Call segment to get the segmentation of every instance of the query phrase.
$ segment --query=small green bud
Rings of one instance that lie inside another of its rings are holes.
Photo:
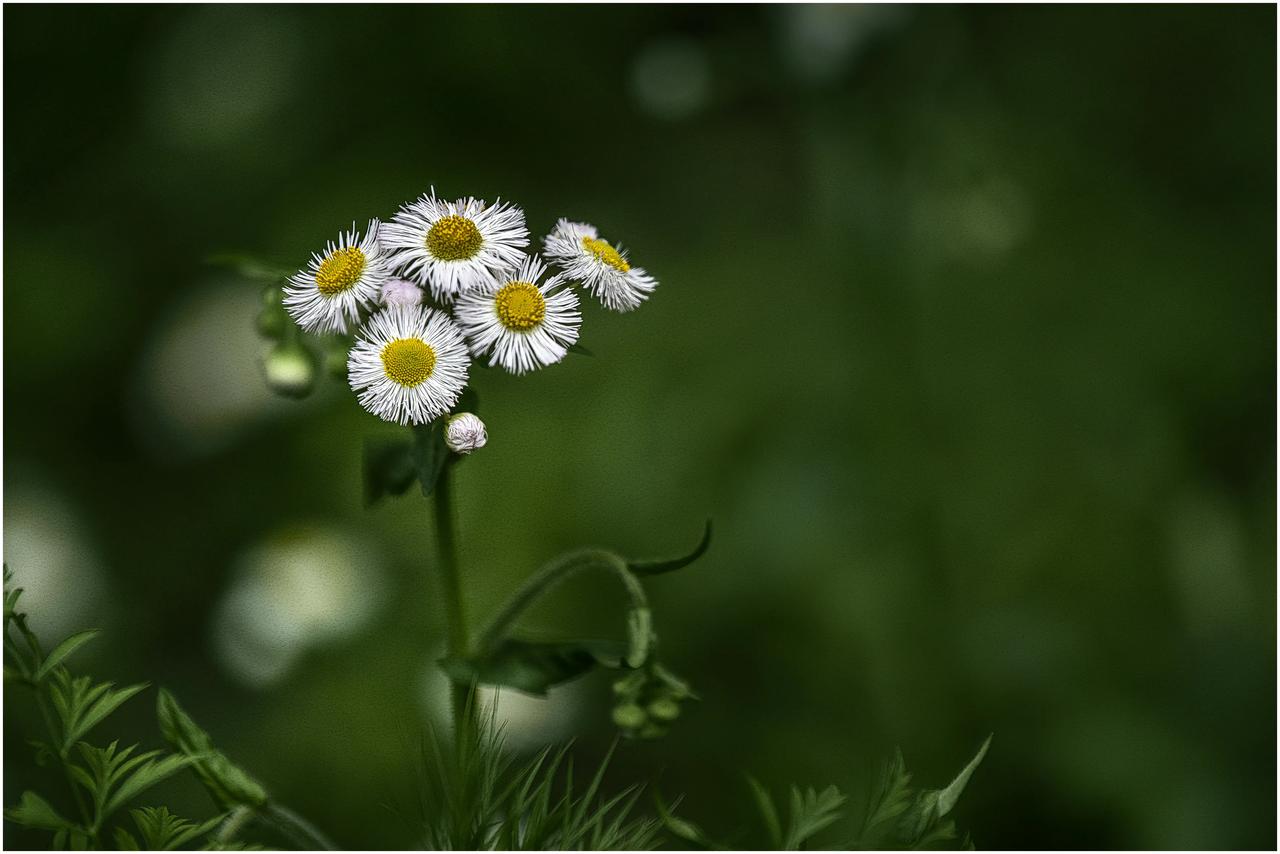
[[[678,703],[673,699],[664,697],[650,703],[647,707],[647,712],[649,716],[658,721],[667,722],[673,721],[679,717],[681,709]]]
[[[635,671],[613,682],[612,687],[615,694],[621,696],[633,696],[639,693],[643,687],[645,682],[645,674],[641,671]]]
[[[276,346],[269,352],[264,361],[264,368],[268,386],[276,393],[286,397],[297,398],[305,397],[313,390],[316,377],[316,368],[311,354],[299,344],[281,344]]]
[[[664,736],[667,731],[666,727],[650,722],[641,727],[636,734],[640,739],[655,739]]]
[[[643,708],[635,704],[624,704],[614,708],[612,714],[612,721],[620,728],[626,730],[635,730],[645,725],[647,721],[647,716]]]

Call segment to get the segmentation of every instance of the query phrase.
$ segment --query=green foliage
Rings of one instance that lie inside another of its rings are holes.
[[[137,744],[118,750],[118,742],[113,741],[105,748],[97,748],[81,741],[78,746],[85,765],[70,765],[73,779],[87,790],[93,806],[94,821],[91,829],[96,832],[104,821],[130,800],[190,764],[189,758],[175,755],[162,756],[162,752],[158,750],[132,755]]]
[[[65,758],[73,747],[97,725],[124,703],[147,687],[145,683],[132,685],[117,690],[111,682],[94,684],[88,676],[73,677],[64,669],[56,672],[49,688],[50,696],[61,725],[61,730],[57,748],[59,755]]]
[[[491,715],[485,715],[476,727],[469,727],[459,743],[445,744],[433,731],[424,745],[423,802],[424,845],[437,850],[650,850],[658,844],[662,821],[655,817],[638,817],[634,812],[643,787],[632,785],[608,797],[602,795],[603,781],[613,751],[603,760],[582,790],[574,790],[574,761],[569,755],[569,746],[545,748],[530,761],[517,765],[504,753],[502,735]]]
[[[88,630],[70,636],[56,646],[40,664],[33,675],[33,679],[38,682],[50,674],[65,659],[80,647],[91,640],[99,634],[99,630]]]
[[[918,790],[914,788],[900,751],[884,766],[877,785],[868,803],[859,832],[852,847],[866,849],[908,849],[912,850],[953,847],[958,835],[954,823],[945,817],[951,812],[973,773],[986,755],[991,739],[989,735],[976,754],[955,778],[941,790]]]
[[[811,788],[801,789],[792,785],[790,804],[789,821],[782,847],[786,850],[801,850],[809,840],[842,817],[841,810],[847,799],[832,785],[819,792]]]
[[[10,820],[28,827],[59,832],[63,832],[75,829],[75,825],[63,817],[43,798],[31,791],[24,791],[17,806],[6,810],[5,815]]]
[[[242,805],[261,807],[267,803],[267,794],[262,785],[233,763],[221,752],[215,749],[208,734],[187,715],[170,692],[161,689],[157,699],[157,716],[163,736],[176,751],[191,760],[194,772],[219,806],[227,810]]]
[[[989,736],[973,758],[949,785],[939,790],[919,790],[913,787],[900,751],[885,765],[863,811],[863,817],[857,833],[839,847],[856,850],[916,850],[972,847],[966,838],[959,846],[954,822],[946,819],[976,768],[984,758],[990,743]],[[726,844],[715,840],[690,821],[676,817],[660,798],[656,799],[659,817],[668,832],[689,845],[707,849],[744,848],[779,850],[803,850],[813,847],[814,839],[846,817],[847,798],[833,785],[821,790],[791,786],[786,825],[782,823],[781,814],[767,788],[750,776],[746,778],[757,819],[760,835]],[[829,844],[818,846],[829,849],[836,847]]]
[[[176,816],[164,807],[147,807],[130,811],[141,840],[140,846],[124,828],[117,828],[118,847],[122,849],[139,850],[176,850],[213,830],[224,820],[224,816],[217,816],[199,824]]]
[[[191,843],[223,825],[210,847],[243,847],[232,838],[244,822],[224,821],[225,813],[198,823],[177,817],[164,807],[143,807],[129,811],[138,835],[112,822],[124,807],[181,771],[190,767],[224,810],[239,809],[241,818],[256,818],[273,825],[303,848],[331,848],[318,832],[280,806],[269,803],[264,788],[212,747],[210,737],[191,720],[168,692],[160,691],[157,710],[160,727],[177,752],[170,755],[160,750],[139,751],[139,744],[122,747],[117,739],[100,748],[84,740],[94,728],[147,686],[140,684],[117,689],[112,683],[95,683],[87,676],[73,677],[64,664],[70,656],[96,636],[96,630],[71,635],[44,655],[23,614],[16,610],[22,589],[8,589],[13,575],[5,568],[5,636],[6,678],[33,690],[47,727],[48,741],[33,741],[40,757],[55,760],[64,773],[77,818],[69,818],[40,794],[24,790],[17,805],[4,811],[7,819],[22,826],[52,833],[52,848],[102,848],[109,842],[121,849],[171,850]]]

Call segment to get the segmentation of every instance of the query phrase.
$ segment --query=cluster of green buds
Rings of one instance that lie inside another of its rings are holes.
[[[680,716],[682,701],[697,698],[687,684],[652,659],[648,664],[623,676],[612,684],[617,703],[612,712],[612,720],[625,735],[634,738],[650,739],[664,736],[670,724]]]
[[[347,371],[347,347],[350,343],[340,337],[325,339],[323,350],[319,357],[305,344],[296,326],[289,317],[282,302],[282,288],[275,283],[265,287],[262,294],[262,305],[255,322],[259,336],[272,343],[262,359],[266,382],[273,392],[282,396],[297,399],[308,396],[315,388],[320,366],[334,379],[345,380]]]

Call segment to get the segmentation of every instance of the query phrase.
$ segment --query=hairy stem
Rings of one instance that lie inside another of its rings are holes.
[[[219,827],[214,839],[221,844],[232,842],[254,814],[253,808],[243,804],[235,807]]]
[[[647,597],[639,581],[618,554],[602,549],[582,549],[565,555],[546,564],[521,586],[481,635],[478,646],[481,651],[488,651],[500,643],[522,613],[540,596],[577,573],[596,568],[612,572],[623,584],[635,608],[647,608]]]
[[[468,656],[470,643],[461,584],[456,539],[456,515],[453,508],[453,466],[448,462],[441,472],[434,491],[434,518],[439,556],[439,566],[448,626],[448,655],[460,659]],[[474,688],[450,683],[454,730],[458,743],[463,742],[464,728],[471,727],[474,713]]]

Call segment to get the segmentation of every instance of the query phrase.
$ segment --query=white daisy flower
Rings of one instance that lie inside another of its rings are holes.
[[[421,288],[413,282],[400,278],[390,278],[382,288],[380,298],[381,303],[386,306],[399,305],[413,306],[421,304],[423,295]]]
[[[361,331],[348,359],[348,378],[363,407],[385,420],[402,424],[426,423],[447,412],[456,402],[467,383],[469,360],[461,331],[445,313],[420,306],[391,306],[373,315]]]
[[[493,283],[459,297],[455,306],[455,315],[466,336],[472,352],[477,357],[490,353],[490,366],[498,364],[511,373],[519,374],[560,361],[577,339],[581,320],[577,295],[567,287],[563,276],[554,276],[542,284],[537,284],[546,272],[546,265],[536,256],[528,256],[503,284]]]
[[[339,235],[337,243],[329,242],[323,256],[315,252],[307,268],[290,277],[284,288],[283,305],[296,323],[308,333],[346,333],[349,327],[358,323],[361,309],[377,301],[382,287],[392,274],[387,255],[379,243],[380,223],[375,219],[370,222],[366,232],[362,237],[356,230],[353,222],[351,231]]]
[[[544,240],[544,254],[562,269],[567,277],[578,281],[608,309],[621,312],[629,311],[639,306],[657,286],[657,281],[642,269],[631,265],[624,250],[600,238],[597,229],[589,224],[572,222],[562,217],[553,230]]]
[[[471,198],[451,202],[437,199],[432,193],[402,206],[383,230],[383,243],[393,254],[393,262],[405,275],[430,289],[437,298],[448,301],[459,293],[493,282],[518,266],[529,239],[524,213],[517,207],[499,202],[493,205]]]

